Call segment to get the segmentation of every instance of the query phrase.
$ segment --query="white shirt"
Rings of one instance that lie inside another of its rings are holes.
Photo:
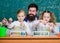
[[[20,27],[20,22],[19,21],[15,21],[9,25],[9,28],[13,28],[15,26]],[[23,21],[25,22],[23,22],[27,28],[25,29],[24,30],[28,33],[26,34],[31,35],[31,32],[29,27],[27,23],[28,22]],[[23,30],[22,28],[21,30]]]
[[[35,28],[38,22],[38,20],[36,20],[29,22],[28,20],[27,22],[28,24],[30,29],[32,30],[30,31],[36,31],[36,28]]]
[[[41,28],[41,26],[45,29],[46,28],[50,28],[50,30],[53,30],[55,34],[58,34],[59,32],[59,30],[57,26],[53,27],[54,26],[49,26],[48,23],[45,25],[43,23],[39,23],[37,30],[39,31],[39,28]],[[39,25],[40,25],[40,26],[39,27]]]

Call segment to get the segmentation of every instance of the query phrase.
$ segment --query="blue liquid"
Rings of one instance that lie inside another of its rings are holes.
[[[24,36],[25,34],[25,32],[21,32],[21,36]]]

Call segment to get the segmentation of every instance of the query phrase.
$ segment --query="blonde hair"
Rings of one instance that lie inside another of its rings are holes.
[[[24,13],[25,16],[25,11],[23,9],[19,9],[17,12],[17,16],[19,13]]]
[[[40,14],[39,20],[43,20],[43,17],[44,13],[50,13],[50,16],[51,18],[49,22],[53,22],[51,23],[55,24],[56,20],[54,13],[53,13],[49,11],[46,10]]]

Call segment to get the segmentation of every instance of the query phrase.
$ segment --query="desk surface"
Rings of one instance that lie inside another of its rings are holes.
[[[47,39],[48,41],[48,39],[52,40],[50,39],[59,39],[60,41],[60,37],[56,36],[22,36],[18,37],[20,36],[16,37],[15,36],[13,37],[0,37],[0,40],[31,40],[29,39],[34,40],[38,40],[42,39],[40,40]]]
[[[25,36],[23,37],[0,37],[0,43],[60,43],[60,37],[56,36],[51,36],[47,37],[49,36],[44,37],[40,36],[39,37],[35,36]]]

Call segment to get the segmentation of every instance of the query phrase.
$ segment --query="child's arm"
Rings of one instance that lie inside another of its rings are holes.
[[[13,28],[14,26],[14,22],[10,24],[9,23],[8,28]]]
[[[51,31],[52,29],[56,35],[57,34],[59,33],[59,30],[57,26],[52,23],[49,23],[49,26],[51,27]]]
[[[45,25],[48,23],[44,20],[39,20],[39,22],[44,24]]]
[[[52,23],[48,23],[49,26],[52,27],[56,27],[56,25]]]
[[[26,25],[22,22],[21,24],[20,22],[20,26],[21,26],[25,29],[26,29]]]
[[[59,28],[56,26],[54,29],[55,34],[58,34],[59,32]]]

